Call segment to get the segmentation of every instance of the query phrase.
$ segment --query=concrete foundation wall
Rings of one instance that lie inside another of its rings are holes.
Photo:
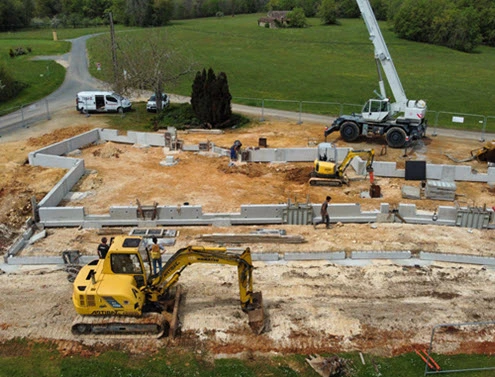
[[[326,260],[339,262],[346,261],[365,261],[378,259],[396,261],[411,261],[412,263],[427,262],[444,262],[462,264],[470,264],[490,266],[495,266],[495,258],[470,255],[449,254],[425,252],[420,252],[419,257],[413,257],[410,251],[353,251],[348,255],[343,251],[335,252],[312,252],[308,253],[296,252],[275,253],[277,252],[252,253],[252,260],[268,263],[273,262],[310,261]],[[4,257],[4,262],[10,265],[64,265],[64,261],[62,256],[15,256],[15,254],[10,253]],[[80,263],[83,265],[97,259],[97,256],[80,256]],[[163,262],[169,261],[171,255],[167,254],[162,257]]]
[[[242,205],[239,213],[229,213],[203,214],[201,206],[158,206],[153,218],[152,212],[147,211],[143,217],[138,212],[137,206],[112,206],[107,215],[85,215],[83,207],[56,207],[85,173],[84,161],[80,159],[61,157],[77,149],[101,140],[155,146],[164,146],[165,140],[163,134],[155,133],[129,132],[121,136],[117,130],[96,129],[30,153],[29,160],[32,165],[56,167],[70,169],[67,173],[38,205],[41,224],[49,227],[78,226],[99,228],[105,226],[119,226],[200,225],[223,224],[230,225],[253,224],[283,224],[288,205]],[[453,207],[441,207],[435,212],[416,211],[416,205],[402,204],[398,208],[398,214],[409,223],[448,225],[455,225],[457,208]],[[264,148],[249,151],[249,161],[267,162],[298,161],[312,162],[317,156],[317,148],[299,148],[277,149]],[[427,164],[427,177],[431,179],[488,181],[495,182],[495,168],[490,167],[487,174],[475,174],[470,167]],[[329,209],[332,222],[375,222],[378,214],[389,214],[389,205],[381,202],[379,210],[369,211],[361,211],[360,204],[331,204]],[[405,177],[405,170],[396,168],[396,162],[374,162],[375,176],[396,177]],[[365,174],[365,162],[357,156],[350,164],[358,174]],[[350,148],[336,148],[337,161],[343,161]],[[319,221],[320,204],[311,204],[313,221]],[[229,155],[229,151],[213,146],[213,151],[225,155]]]
[[[130,144],[146,145],[155,146],[165,146],[165,139],[163,134],[157,133],[150,133],[129,131],[125,134],[120,134],[119,130],[99,129],[99,138],[102,140]]]
[[[56,207],[62,200],[71,190],[73,186],[77,183],[84,174],[85,170],[84,160],[80,159],[69,159],[75,162],[75,166],[72,167],[64,176],[50,191],[40,202],[38,205],[39,208],[48,207]]]

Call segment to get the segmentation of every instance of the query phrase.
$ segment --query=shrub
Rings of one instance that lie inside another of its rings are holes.
[[[0,64],[0,81],[3,87],[0,90],[0,101],[6,101],[11,99],[15,97],[18,93],[24,89],[27,85],[21,82],[15,80],[6,67]]]

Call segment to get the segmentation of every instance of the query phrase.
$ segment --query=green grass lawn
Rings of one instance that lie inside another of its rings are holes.
[[[65,78],[65,68],[53,61],[36,61],[30,60],[36,55],[60,55],[69,52],[71,47],[70,42],[63,40],[101,32],[108,32],[108,27],[99,27],[97,28],[65,29],[56,29],[58,41],[53,39],[52,29],[40,29],[16,32],[10,32],[0,33],[0,64],[6,66],[16,80],[23,83],[27,86],[16,98],[6,102],[0,103],[0,116],[9,111],[29,104],[47,96],[58,88],[63,82]],[[19,47],[32,49],[30,54],[10,58],[9,49],[14,50]]]
[[[318,375],[305,361],[306,355],[266,356],[255,356],[248,359],[227,358],[217,359],[203,351],[172,347],[164,348],[155,353],[147,354],[129,354],[123,351],[101,349],[96,352],[83,349],[79,354],[64,357],[57,350],[56,345],[49,343],[35,343],[24,340],[10,340],[0,345],[0,377],[23,377],[27,376],[48,377],[54,376],[75,377],[113,377],[117,376],[138,377],[166,376],[171,377],[260,377],[264,376],[279,377],[317,377]],[[424,376],[424,363],[414,352],[391,358],[387,358],[364,354],[365,365],[357,352],[338,355],[347,361],[353,377],[407,377]],[[450,356],[434,355],[435,359],[443,369],[466,368],[485,368],[494,366],[494,358],[481,355],[466,355]],[[493,375],[493,371],[470,372],[469,377],[488,377]]]
[[[256,21],[259,15],[241,15],[234,17],[213,18],[179,21],[167,27],[167,43],[193,56],[200,69],[212,67],[216,72],[225,71],[228,76],[230,89],[235,101],[253,104],[260,101],[240,101],[239,98],[267,99],[362,104],[378,89],[377,76],[372,44],[362,20],[341,20],[341,26],[322,26],[317,19],[310,19],[311,27],[304,29],[269,29],[258,27]],[[382,30],[408,98],[426,100],[430,111],[439,111],[488,115],[495,115],[495,74],[495,48],[480,47],[474,54],[462,53],[442,47],[400,40],[389,31],[385,23],[381,23]],[[104,70],[98,74],[103,78],[111,78],[111,57],[109,51],[101,49],[97,39],[89,42],[91,60],[103,62]],[[193,76],[184,78],[176,87],[168,88],[169,92],[190,96]],[[324,113],[335,112],[335,107],[316,104],[303,103],[303,111]],[[272,101],[264,101],[267,107],[283,107],[292,110],[299,110],[299,103],[282,104]],[[154,29],[143,29],[132,34],[152,33]]]

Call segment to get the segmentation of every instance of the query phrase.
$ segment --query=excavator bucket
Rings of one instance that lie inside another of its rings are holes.
[[[254,333],[258,335],[264,332],[266,324],[265,325],[265,320],[262,296],[262,292],[254,292],[253,295],[253,304],[254,308],[248,311],[248,319],[249,325]]]

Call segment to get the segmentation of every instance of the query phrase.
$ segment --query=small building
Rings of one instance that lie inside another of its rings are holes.
[[[289,12],[290,11],[269,11],[266,17],[259,18],[258,21],[258,26],[262,27],[277,28],[280,26],[287,26],[287,16]]]

